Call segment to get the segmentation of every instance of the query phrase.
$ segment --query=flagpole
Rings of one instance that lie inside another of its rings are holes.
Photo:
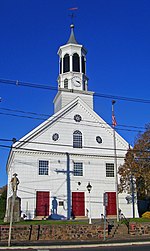
[[[117,218],[117,222],[119,222],[119,206],[118,191],[118,175],[117,164],[117,160],[116,145],[116,141],[115,128],[116,124],[117,124],[115,119],[114,110],[114,104],[117,102],[114,100],[112,100],[112,119],[113,133],[114,149],[114,157],[115,173],[115,183],[116,199],[116,204]]]

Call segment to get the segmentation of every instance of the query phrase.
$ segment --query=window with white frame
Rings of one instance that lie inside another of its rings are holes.
[[[82,148],[82,133],[78,130],[76,130],[73,134],[73,148]]]
[[[83,176],[83,163],[81,162],[74,162],[74,168],[73,172],[74,176]]]
[[[106,177],[114,177],[114,163],[106,163]]]
[[[43,160],[39,160],[39,175],[48,175],[49,171],[49,161]]]

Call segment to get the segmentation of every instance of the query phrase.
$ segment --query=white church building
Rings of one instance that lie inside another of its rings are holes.
[[[88,90],[88,78],[86,74],[86,49],[80,44],[76,40],[74,33],[74,26],[71,24],[71,33],[68,42],[58,49],[59,61],[58,91],[54,99],[54,114],[41,124],[19,140],[14,143],[10,152],[7,163],[8,183],[8,198],[12,196],[11,181],[14,173],[17,173],[20,182],[17,194],[21,199],[21,212],[27,216],[27,219],[32,219],[38,217],[46,217],[54,213],[66,217],[70,219],[72,213],[76,217],[87,217],[90,213],[91,218],[100,218],[104,211],[104,205],[103,201],[104,193],[108,195],[108,202],[106,206],[106,213],[107,217],[116,217],[118,207],[126,217],[132,217],[132,204],[128,204],[126,198],[127,194],[123,193],[116,196],[116,185],[119,181],[119,177],[116,174],[114,151],[114,129],[103,120],[93,109],[93,96],[94,92]],[[123,163],[125,154],[128,148],[128,143],[115,131],[116,155],[117,167]],[[86,187],[91,184],[91,190],[90,193]],[[6,215],[7,215],[8,206],[7,204]],[[118,182],[115,178],[118,177]]]

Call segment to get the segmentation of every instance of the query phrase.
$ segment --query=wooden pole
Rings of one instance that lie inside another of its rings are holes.
[[[8,243],[8,247],[10,247],[11,243],[11,234],[12,230],[13,216],[14,207],[15,197],[15,193],[13,190],[12,201],[11,205],[10,218],[9,233]]]
[[[114,114],[114,105],[116,101],[113,100],[112,103],[112,117],[113,133],[114,149],[114,156],[115,172],[115,184],[116,198],[116,202],[117,218],[117,222],[119,222],[119,206],[118,191],[118,175],[117,164],[117,160],[116,145],[116,139],[115,130],[116,122]]]

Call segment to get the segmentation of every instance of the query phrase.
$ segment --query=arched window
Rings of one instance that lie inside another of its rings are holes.
[[[67,89],[68,89],[68,81],[67,77],[64,81],[64,88]]]
[[[73,56],[73,71],[78,72],[80,72],[80,62],[79,55],[76,53],[74,53]]]
[[[62,58],[60,58],[60,75],[62,72]]]
[[[85,73],[85,59],[83,55],[82,57],[82,73],[86,74]]]
[[[76,130],[73,134],[73,148],[82,148],[82,133],[78,130]]]
[[[70,61],[69,54],[66,54],[63,59],[63,70],[64,74],[65,72],[69,72],[70,70]]]

